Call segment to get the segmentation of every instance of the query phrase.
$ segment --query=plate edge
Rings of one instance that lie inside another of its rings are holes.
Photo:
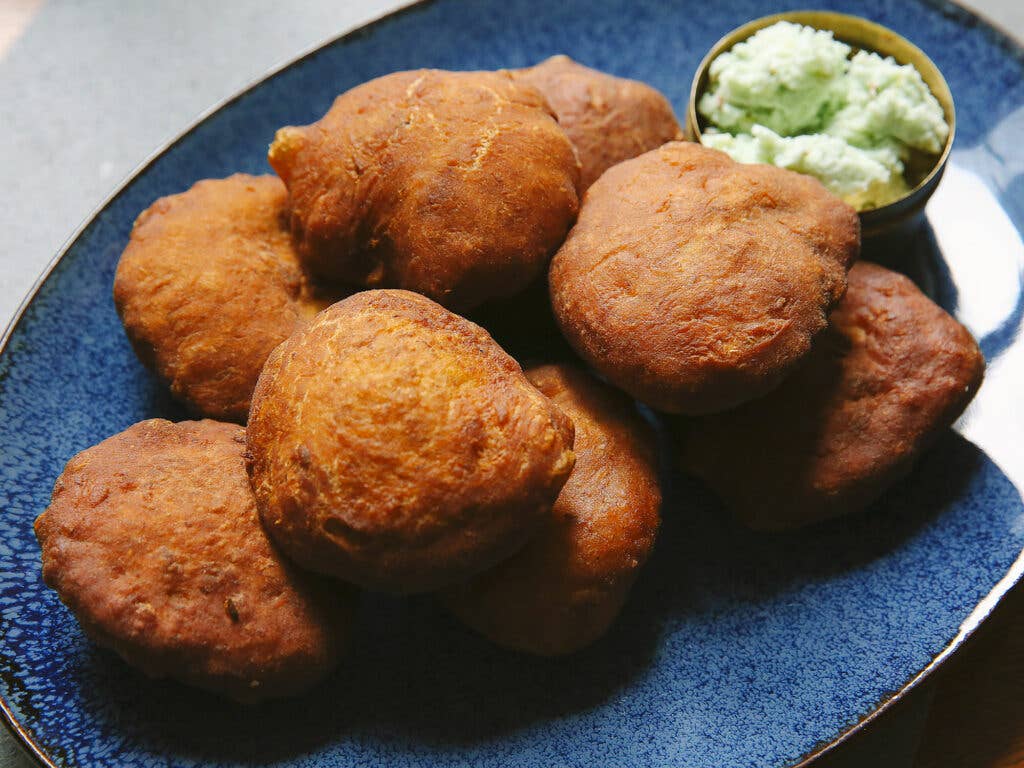
[[[977,604],[960,626],[956,635],[926,666],[914,675],[893,694],[830,742],[813,749],[793,763],[789,764],[789,768],[809,768],[819,759],[850,739],[886,713],[915,690],[967,642],[972,638],[979,627],[990,615],[1010,590],[1022,582],[1024,574],[1024,551],[1022,551],[1001,579]]]

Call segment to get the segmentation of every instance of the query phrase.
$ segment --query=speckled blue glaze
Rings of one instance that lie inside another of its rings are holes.
[[[788,3],[741,0],[696,5],[669,0],[481,0],[471,3],[440,0],[395,16],[323,49],[264,83],[203,122],[129,184],[82,233],[31,303],[0,360],[0,695],[20,728],[54,764],[72,766],[357,766],[667,765],[703,768],[784,766],[834,739],[901,687],[949,645],[967,615],[1011,567],[1024,545],[1023,460],[1015,445],[1024,416],[1014,402],[1024,385],[1021,343],[1024,179],[1024,55],[1003,38],[953,6],[899,0],[823,1],[818,6],[866,15],[907,35],[933,57],[948,79],[958,105],[958,135],[953,161],[919,238],[872,255],[903,268],[977,333],[990,360],[990,376],[957,433],[944,436],[912,475],[866,513],[792,535],[758,536],[734,528],[705,490],[675,474],[665,445],[666,523],[655,554],[618,624],[604,641],[573,658],[547,662],[502,652],[464,631],[427,599],[367,598],[350,664],[315,692],[295,701],[245,710],[171,683],[147,681],[87,642],[68,613],[42,584],[32,520],[45,507],[53,481],[72,454],[146,416],[181,416],[133,357],[109,298],[114,267],[136,214],[159,195],[180,191],[201,177],[265,171],[264,149],[278,126],[318,118],[337,93],[379,74],[413,67],[480,68],[527,65],[559,51],[606,70],[646,80],[664,91],[683,115],[691,75],[703,53],[726,31],[751,18],[792,8]]]

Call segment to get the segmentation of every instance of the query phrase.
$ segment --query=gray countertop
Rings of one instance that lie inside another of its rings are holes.
[[[0,327],[5,326],[43,268],[67,238],[133,168],[192,121],[197,114],[225,98],[273,66],[324,39],[373,18],[401,3],[390,0],[315,0],[283,4],[277,0],[240,0],[157,2],[0,0],[0,92],[5,140],[0,143],[0,166],[4,175],[0,203],[6,236],[0,254]],[[873,729],[882,733],[853,745],[828,765],[909,765],[910,748],[893,743],[912,744],[921,719],[919,709],[884,718]],[[1024,3],[1019,0],[973,0],[967,4],[1024,41]],[[31,764],[6,732],[0,731],[0,768],[28,768]],[[879,761],[880,748],[888,756]]]

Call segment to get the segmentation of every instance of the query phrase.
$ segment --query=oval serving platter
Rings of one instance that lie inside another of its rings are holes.
[[[49,766],[347,766],[670,765],[697,768],[790,766],[819,755],[870,720],[957,649],[1024,570],[1024,453],[1017,447],[1024,428],[1024,341],[1017,337],[1024,311],[1024,144],[1024,51],[966,11],[947,3],[825,0],[819,7],[864,15],[905,34],[933,58],[950,83],[958,108],[958,133],[949,171],[928,209],[928,221],[914,237],[873,246],[869,256],[904,270],[976,334],[989,362],[988,378],[964,418],[920,462],[914,473],[863,514],[794,534],[757,536],[734,527],[707,491],[673,471],[670,445],[663,441],[666,500],[662,535],[623,615],[605,640],[572,658],[540,661],[497,650],[455,624],[428,599],[367,598],[350,661],[328,682],[300,699],[245,710],[172,683],[147,681],[86,641],[71,616],[42,584],[32,521],[47,503],[53,480],[71,455],[145,417],[184,417],[136,360],[122,332],[110,297],[113,271],[136,215],[156,197],[183,190],[200,178],[267,170],[264,151],[277,127],[314,121],[340,92],[380,74],[417,67],[464,69],[525,66],[560,51],[594,67],[647,81],[664,91],[683,116],[690,79],[703,54],[722,34],[748,19],[785,9],[774,1],[738,0],[695,6],[671,0],[591,0],[559,4],[540,0],[436,0],[405,9],[316,49],[214,110],[134,175],[82,229],[54,264],[6,336],[0,360],[0,692],[5,720],[39,762]]]

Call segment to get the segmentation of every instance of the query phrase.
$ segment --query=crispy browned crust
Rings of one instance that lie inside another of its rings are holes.
[[[287,190],[276,177],[237,174],[223,180],[202,180],[183,193],[161,198],[139,216],[117,268],[113,296],[127,334],[142,362],[168,383],[173,394],[202,415],[244,422],[255,382],[269,352],[321,308],[294,252],[287,226]]]
[[[546,365],[526,371],[530,380],[574,421],[576,465],[543,526],[522,549],[496,567],[444,592],[441,599],[457,617],[499,645],[541,655],[567,654],[587,646],[603,635],[617,616],[638,573],[652,549],[659,525],[660,490],[658,484],[653,434],[627,398],[569,365]]]
[[[827,313],[845,290],[847,268],[859,251],[859,221],[853,209],[829,193],[816,179],[769,166],[736,164],[726,154],[691,143],[674,142],[609,169],[588,191],[578,222],[552,261],[549,277],[553,308],[565,336],[578,353],[613,383],[647,404],[669,412],[697,414],[722,410],[771,391],[809,350],[813,337],[826,326]]]
[[[736,410],[679,423],[682,465],[703,477],[748,526],[758,529],[779,529],[795,527],[864,508],[910,469],[915,458],[961,414],[980,386],[984,370],[983,357],[971,333],[918,290],[908,278],[872,263],[860,262],[851,269],[847,294],[831,315],[831,327],[820,337],[806,362],[773,393]]]
[[[281,128],[269,152],[270,163],[288,186],[292,201],[292,226],[302,257],[316,274],[368,287],[398,287],[420,292],[450,308],[466,310],[492,297],[511,296],[542,272],[574,220],[578,209],[579,166],[572,146],[539,93],[527,85],[515,83],[509,72],[454,72],[419,70],[395,73],[370,81],[341,95],[321,121],[302,128]]]
[[[265,526],[277,542],[302,565],[370,588],[396,592],[418,592],[436,589],[495,564],[521,546],[547,514],[573,466],[571,421],[528,382],[518,365],[481,328],[414,293],[395,289],[361,292],[331,307],[273,352],[258,382],[247,432],[251,457],[249,471]]]
[[[577,151],[581,165],[580,195],[584,192],[610,167],[672,141],[682,141],[684,136],[670,103],[659,91],[639,81],[618,77],[581,65],[565,55],[556,55],[530,68],[514,72],[517,79],[534,87],[543,94]]]
[[[94,641],[113,650],[150,677],[170,677],[247,703],[292,694],[310,687],[336,666],[348,621],[348,588],[323,584],[319,577],[299,572],[279,555],[263,532],[243,464],[244,432],[239,426],[209,421],[173,423],[155,419],[141,422],[74,457],[57,480],[50,506],[36,521],[35,530],[42,549],[43,579],[56,591]]]

